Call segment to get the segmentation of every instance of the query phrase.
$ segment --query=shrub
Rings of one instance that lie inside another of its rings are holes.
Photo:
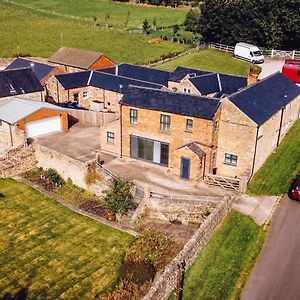
[[[45,177],[48,179],[54,184],[58,186],[64,186],[65,184],[65,182],[63,178],[59,175],[55,169],[50,168],[45,171]]]
[[[4,197],[6,196],[2,193],[0,193],[0,199],[6,198]]]
[[[85,174],[85,178],[84,179],[86,184],[89,185],[94,184],[97,180],[101,180],[101,176],[99,175],[97,171],[93,170],[90,170]]]
[[[142,237],[141,237],[134,242],[127,251],[126,256],[126,260],[131,261],[140,261],[151,262],[154,266],[156,270],[159,270],[171,262],[176,255],[181,249],[181,245],[177,243],[163,233],[158,231],[152,230],[147,230]]]
[[[114,213],[118,213],[123,214],[127,212],[130,209],[135,207],[135,205],[133,201],[134,196],[133,198],[132,192],[133,184],[132,182],[125,179],[117,178],[116,179],[112,179],[111,182],[109,189],[104,191],[104,195],[103,199],[106,204],[108,209]]]
[[[151,262],[139,261],[126,260],[121,267],[119,271],[121,280],[128,280],[137,284],[140,285],[148,281],[152,281],[154,279],[156,272],[154,265]]]

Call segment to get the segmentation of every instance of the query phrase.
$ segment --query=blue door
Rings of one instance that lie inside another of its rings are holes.
[[[181,157],[181,171],[180,175],[181,179],[190,179],[190,165],[191,163],[190,159],[183,157]]]

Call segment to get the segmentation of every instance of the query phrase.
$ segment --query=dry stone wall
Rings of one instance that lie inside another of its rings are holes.
[[[141,300],[164,300],[168,298],[172,290],[176,288],[178,266],[184,261],[187,269],[191,266],[198,255],[213,233],[215,229],[221,222],[231,207],[233,199],[233,197],[225,196],[220,202],[214,210],[207,218],[194,234],[190,240],[186,244],[180,253],[176,257],[170,265],[166,267],[164,271],[161,275],[156,278],[152,286],[149,291]]]

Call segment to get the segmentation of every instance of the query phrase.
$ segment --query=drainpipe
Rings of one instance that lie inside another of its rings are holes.
[[[59,99],[59,91],[58,82],[56,82],[57,88],[57,102],[59,103],[60,102]]]
[[[120,146],[120,158],[122,158],[123,150],[122,135],[122,104],[120,104],[120,143],[121,141]]]
[[[258,140],[259,126],[257,126],[256,138],[255,143],[254,153],[253,160],[252,168],[250,176],[248,180],[248,184],[253,175],[254,171],[255,164],[256,158],[257,146]]]
[[[280,142],[280,137],[282,129],[283,117],[285,107],[283,107],[281,111],[281,115],[279,129],[277,142],[276,147],[278,147]]]
[[[205,178],[205,171],[206,165],[205,167],[206,163],[206,154],[204,157],[203,170],[203,181]]]
[[[9,130],[10,136],[11,146],[14,146],[13,141],[12,132],[11,128],[11,124],[9,124]]]

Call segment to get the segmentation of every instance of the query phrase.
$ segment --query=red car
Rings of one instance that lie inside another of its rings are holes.
[[[300,175],[297,175],[296,179],[295,179],[290,188],[288,194],[289,198],[295,200],[299,200],[300,202]]]
[[[298,59],[288,59],[284,61],[286,62],[285,63],[282,69],[282,74],[288,78],[292,81],[296,83],[300,83],[300,60]]]

